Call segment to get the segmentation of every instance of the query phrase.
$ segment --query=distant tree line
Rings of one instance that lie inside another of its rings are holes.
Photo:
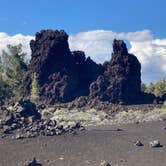
[[[0,103],[1,105],[5,103],[5,101],[6,101],[14,97],[16,99],[21,97],[23,93],[23,89],[22,87],[23,83],[23,79],[24,75],[27,70],[27,65],[28,65],[25,58],[26,55],[27,54],[22,51],[22,46],[23,45],[19,44],[14,46],[12,45],[7,45],[7,51],[3,50],[2,49],[2,53],[0,56]],[[31,90],[32,98],[37,99],[39,96],[39,91],[38,84],[36,78],[36,73],[33,73],[32,78],[32,85]]]
[[[148,85],[147,85],[143,83],[142,82],[141,89],[144,93],[145,92],[154,94],[156,97],[162,97],[165,93],[166,95],[166,80],[165,79],[161,79],[159,80],[155,83],[151,83]]]

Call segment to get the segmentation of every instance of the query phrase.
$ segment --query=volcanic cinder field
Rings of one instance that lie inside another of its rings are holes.
[[[136,124],[128,125],[112,126],[108,126],[88,127],[86,131],[79,132],[76,134],[72,134],[60,136],[48,137],[38,137],[29,139],[17,140],[13,140],[10,138],[0,139],[0,166],[23,166],[26,161],[31,160],[36,157],[37,161],[44,166],[89,166],[87,165],[95,166],[99,166],[102,160],[109,161],[114,166],[166,166],[166,132],[163,128],[166,126],[166,122],[162,122],[151,122]],[[158,139],[162,146],[158,148],[153,148],[149,146],[149,142]],[[139,140],[145,145],[140,147],[134,146],[134,141]],[[118,128],[123,130],[117,131]]]

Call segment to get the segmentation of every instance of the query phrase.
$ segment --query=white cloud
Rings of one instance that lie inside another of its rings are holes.
[[[145,82],[157,81],[159,79],[165,77],[166,79],[166,39],[155,39],[152,34],[150,30],[144,30],[135,32],[123,33],[117,33],[112,31],[98,30],[93,31],[82,32],[75,35],[71,35],[69,39],[69,43],[71,50],[81,50],[85,51],[86,55],[89,56],[98,63],[102,63],[107,60],[110,60],[111,56],[112,48],[112,42],[114,38],[125,40],[129,48],[129,52],[135,54],[140,61],[142,65],[142,80]],[[13,36],[9,36],[8,34],[1,32],[0,35],[0,53],[2,49],[6,49],[6,45],[9,44],[15,45],[21,43],[23,44],[23,51],[28,53],[29,56],[31,53],[29,46],[29,41],[35,37],[31,36],[27,36],[19,34]]]
[[[17,34],[13,36],[9,36],[9,35],[3,32],[0,32],[0,52],[4,49],[6,49],[7,44],[9,44],[16,45],[21,43],[23,46],[23,51],[27,53],[28,55],[28,57],[31,53],[29,45],[30,40],[34,38],[33,36],[28,36],[28,35],[26,36],[21,34]]]
[[[142,80],[147,83],[156,81],[160,79],[165,77],[166,79],[166,39],[154,39],[152,34],[150,30],[144,30],[135,32],[123,33],[117,33],[112,31],[96,30],[92,31],[79,33],[75,35],[70,36],[70,46],[72,50],[81,50],[85,51],[86,55],[91,57],[97,62],[105,62],[103,61],[108,60],[111,58],[112,46],[112,42],[114,38],[125,40],[129,46],[129,52],[135,54],[141,63],[142,67]]]

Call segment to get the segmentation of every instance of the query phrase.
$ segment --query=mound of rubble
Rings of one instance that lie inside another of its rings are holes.
[[[60,135],[66,133],[75,133],[76,130],[82,130],[84,129],[81,125],[77,123],[72,126],[66,126],[58,125],[56,121],[55,120],[45,119],[43,118],[36,108],[35,104],[33,103],[29,100],[21,100],[15,104],[11,107],[7,108],[6,107],[2,107],[0,113],[0,129],[2,137],[5,137],[11,135],[15,139],[30,138],[42,135],[45,136],[49,136]]]

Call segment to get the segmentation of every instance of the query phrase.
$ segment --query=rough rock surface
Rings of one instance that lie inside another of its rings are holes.
[[[154,95],[141,92],[141,65],[136,57],[132,54],[128,53],[126,45],[122,40],[114,40],[113,45],[113,50],[112,57],[110,61],[106,62],[102,65],[96,63],[88,57],[86,59],[84,52],[80,51],[75,51],[71,52],[69,48],[68,41],[68,36],[65,31],[61,30],[42,30],[41,32],[37,33],[35,39],[30,42],[30,46],[32,51],[32,57],[29,64],[27,72],[24,79],[24,93],[25,97],[29,97],[31,92],[32,76],[35,73],[37,77],[37,81],[39,85],[40,97],[43,103],[47,104],[64,103],[72,101],[77,100],[81,101],[80,106],[90,102],[92,103],[96,101],[116,103],[119,104],[146,104],[153,103],[154,99],[159,103],[158,99]]]
[[[66,102],[70,101],[79,96],[88,95],[89,91],[89,86],[101,73],[102,75],[103,70],[102,66],[95,63],[90,58],[86,58],[83,52],[77,51],[71,52],[69,48],[68,41],[68,35],[62,30],[58,31],[48,30],[42,30],[41,32],[37,33],[35,39],[30,42],[30,46],[32,51],[32,57],[29,64],[28,71],[24,79],[24,90],[25,96],[30,95],[31,83],[32,82],[31,77],[33,73],[37,73],[37,80],[39,84],[40,90],[41,98],[48,103],[53,104],[56,102]]]
[[[145,103],[153,100],[153,95],[143,94],[141,91],[141,65],[138,60],[134,55],[128,53],[126,45],[122,40],[117,40],[115,39],[113,43],[113,50],[112,57],[110,61],[103,64],[105,70],[103,75],[99,76],[96,81],[91,84],[90,87],[90,95],[89,95],[91,99],[96,98],[102,101],[109,101],[113,103],[130,104],[137,103],[141,103],[139,102]]]
[[[5,137],[11,134],[13,139],[17,139],[30,138],[35,137],[41,135],[45,136],[49,136],[60,135],[66,133],[75,133],[77,129],[81,130],[85,128],[78,123],[76,123],[71,126],[66,126],[58,125],[56,121],[54,120],[47,119],[43,119],[41,115],[36,108],[35,104],[31,102],[28,100],[22,100],[15,104],[14,103],[12,110],[9,110],[11,109],[5,107],[1,108],[0,113],[0,133],[2,133],[1,137]]]

